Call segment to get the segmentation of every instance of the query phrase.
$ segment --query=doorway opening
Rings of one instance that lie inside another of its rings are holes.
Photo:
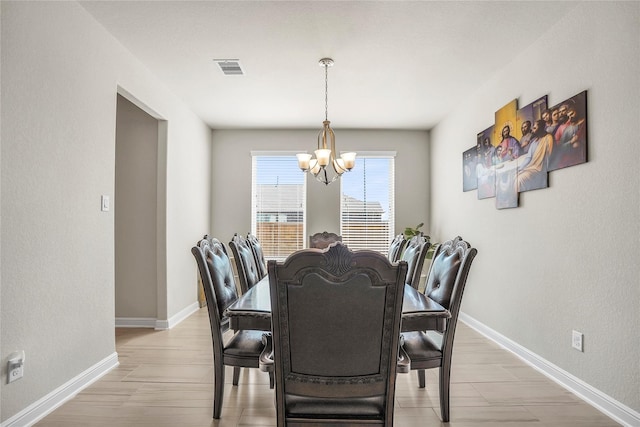
[[[163,249],[165,243],[164,224],[165,166],[163,141],[166,141],[166,121],[159,119],[155,113],[150,113],[125,91],[119,89],[117,97],[115,159],[114,230],[115,265],[115,327],[141,327],[161,329],[158,324],[166,323],[166,285]]]

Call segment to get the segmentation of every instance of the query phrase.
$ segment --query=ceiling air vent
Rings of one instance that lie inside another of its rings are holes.
[[[244,75],[244,72],[241,67],[239,60],[235,59],[214,59],[214,62],[216,62],[220,68],[224,75]]]

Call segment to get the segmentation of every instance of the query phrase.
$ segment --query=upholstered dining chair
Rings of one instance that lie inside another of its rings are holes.
[[[261,359],[261,363],[275,366],[277,426],[329,426],[393,425],[394,397],[397,372],[407,372],[398,367],[406,357],[399,357],[400,326],[406,269],[406,262],[391,264],[383,254],[367,250],[353,252],[339,242],[325,251],[305,250],[294,253],[283,262],[268,261],[268,270],[272,315],[272,345],[266,345],[265,354],[274,356]]]
[[[425,260],[430,244],[428,237],[421,235],[416,235],[407,241],[406,245],[399,259],[406,261],[408,265],[408,270],[406,280],[406,284],[410,285],[416,289],[418,289]]]
[[[237,233],[235,233],[230,242],[229,245],[232,251],[240,285],[240,289],[242,294],[259,282],[261,278],[256,263],[253,251],[245,238]]]
[[[325,231],[320,233],[316,233],[310,236],[309,237],[309,248],[317,248],[322,249],[326,248],[333,243],[338,242],[342,242],[342,236],[335,233]]]
[[[259,358],[264,348],[264,344],[262,338],[264,331],[244,330],[236,332],[224,343],[223,334],[229,330],[229,323],[228,318],[224,316],[224,310],[238,298],[232,267],[224,245],[218,240],[205,235],[191,251],[195,258],[203,285],[208,310],[213,348],[214,374],[214,396],[213,419],[220,419],[223,400],[225,377],[225,366],[233,366],[233,385],[238,386],[240,367],[259,368]],[[273,374],[270,372],[270,384],[273,389]]]
[[[441,417],[443,422],[449,422],[449,398],[451,361],[455,331],[464,289],[472,262],[478,252],[460,237],[456,237],[439,245],[434,254],[427,278],[425,294],[432,299],[450,311],[451,316],[447,321],[445,332],[436,341],[432,334],[438,334],[434,331],[424,332],[407,332],[402,334],[403,346],[409,357],[412,370],[418,370],[419,388],[425,388],[425,369],[434,368],[439,368],[439,388]]]
[[[259,280],[260,279],[267,275],[267,270],[266,263],[263,250],[262,245],[257,237],[249,232],[247,235],[246,239],[253,253],[258,273]]]
[[[397,234],[390,244],[388,252],[388,258],[391,262],[395,262],[399,260],[403,250],[407,242],[403,234]]]

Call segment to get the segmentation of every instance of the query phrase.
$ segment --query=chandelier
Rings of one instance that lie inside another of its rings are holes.
[[[333,182],[340,177],[343,173],[351,170],[355,165],[356,152],[351,152],[343,153],[337,159],[335,147],[335,135],[330,126],[330,122],[328,119],[328,67],[333,66],[334,62],[331,58],[324,58],[319,61],[319,65],[325,67],[325,119],[323,122],[323,127],[318,136],[317,148],[314,152],[315,158],[310,154],[306,153],[297,154],[298,164],[301,170],[305,172],[309,172],[319,181],[327,185]]]

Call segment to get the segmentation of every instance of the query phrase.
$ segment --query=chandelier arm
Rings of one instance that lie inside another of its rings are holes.
[[[335,135],[332,129],[328,125],[329,136],[330,134],[331,152],[332,158],[333,161],[337,160],[335,146]]]
[[[326,185],[328,185],[328,184],[333,181],[329,181],[327,173],[326,168],[322,168],[317,175],[315,175],[316,180]]]
[[[332,164],[332,166],[335,172],[338,173],[336,169],[335,164],[337,160],[335,148],[335,135],[332,129],[331,128],[329,123],[327,123],[327,127],[326,128],[329,135],[330,145],[331,154],[330,155],[330,160]]]
[[[341,164],[336,160],[333,164],[334,170],[335,170],[337,174],[342,175],[343,173],[348,171],[349,170],[343,167],[339,165]]]
[[[326,136],[326,126],[323,126],[323,129],[319,132],[318,137],[318,143],[317,148],[320,149],[327,149]]]

